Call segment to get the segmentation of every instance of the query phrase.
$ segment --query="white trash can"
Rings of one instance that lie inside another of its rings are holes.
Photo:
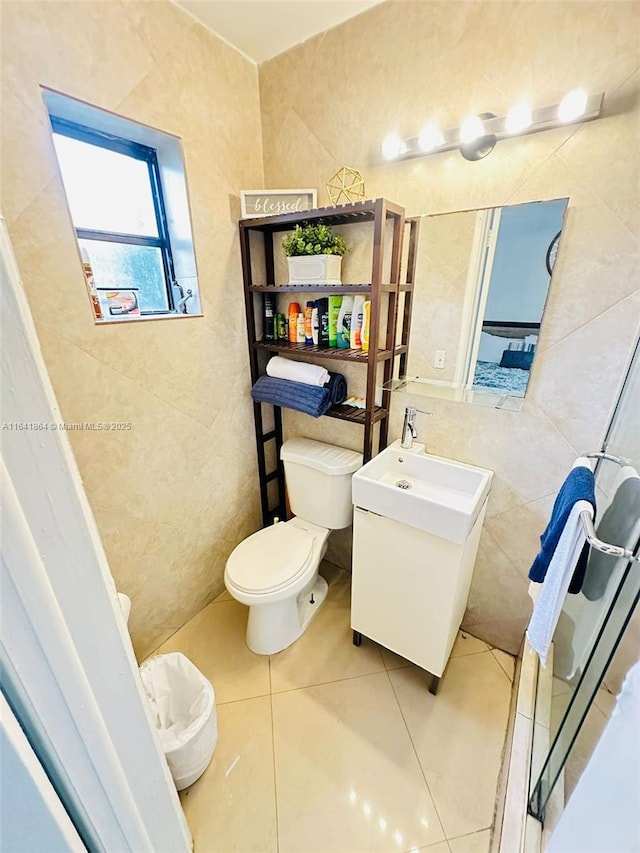
[[[152,657],[140,667],[140,673],[146,694],[153,713],[161,744],[176,786],[179,791],[193,784],[202,774],[210,762],[218,737],[214,690],[211,684],[185,655],[176,652]]]

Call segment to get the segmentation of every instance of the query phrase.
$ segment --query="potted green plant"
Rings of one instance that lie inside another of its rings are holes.
[[[330,227],[320,222],[304,222],[296,226],[293,232],[285,236],[282,241],[282,247],[288,260],[290,284],[341,284],[341,266],[342,256],[348,251],[346,241],[342,235],[333,233]]]

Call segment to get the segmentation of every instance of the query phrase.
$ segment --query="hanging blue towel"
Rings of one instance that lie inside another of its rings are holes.
[[[261,376],[252,388],[252,398],[257,402],[262,402],[293,409],[315,417],[320,417],[332,406],[331,395],[327,387],[321,387],[265,376]]]
[[[588,501],[593,507],[595,517],[595,481],[593,473],[590,468],[580,465],[569,473],[556,498],[549,523],[541,537],[541,548],[532,565],[528,577],[532,582],[543,583],[550,563],[574,504],[581,500]],[[577,562],[569,590],[570,594],[580,592],[585,573],[589,547],[586,543]]]
[[[331,396],[331,401],[333,405],[338,405],[343,403],[347,397],[347,383],[345,378],[341,373],[329,372],[329,380],[325,385]]]

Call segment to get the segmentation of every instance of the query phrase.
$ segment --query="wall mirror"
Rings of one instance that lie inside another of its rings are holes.
[[[394,389],[404,388],[409,392],[511,409],[519,409],[525,394],[536,352],[543,314],[569,199],[562,198],[494,208],[422,216],[419,231],[410,345],[404,377],[394,383]]]

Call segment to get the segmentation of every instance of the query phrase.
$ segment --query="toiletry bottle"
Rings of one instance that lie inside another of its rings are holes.
[[[363,308],[363,318],[361,336],[362,348],[363,352],[368,352],[369,348],[370,315],[371,305],[371,301],[365,300]]]
[[[329,347],[329,299],[325,297],[316,301],[316,306],[318,310],[319,338],[319,345],[323,347]]]
[[[316,302],[312,312],[312,334],[313,344],[317,346],[319,343],[319,310],[318,312],[317,302]]]
[[[329,347],[337,347],[338,329],[338,323],[343,297],[340,295],[334,295],[329,297]]]
[[[305,344],[305,327],[304,314],[301,312],[298,314],[296,327],[297,329],[297,336],[296,341],[300,344]]]
[[[346,294],[343,298],[338,319],[338,348],[349,348],[350,344],[350,333],[352,316],[354,301],[354,297]]]
[[[277,340],[286,340],[285,331],[285,315],[279,312],[276,316],[277,320]]]
[[[362,346],[361,337],[363,317],[364,297],[357,294],[354,299],[354,305],[352,313],[350,333],[350,347],[353,349],[360,349]]]
[[[268,341],[273,341],[276,336],[275,322],[276,304],[276,294],[264,293],[264,338]]]
[[[312,301],[307,301],[304,313],[304,322],[305,344],[313,344],[313,329],[312,325],[313,315],[313,311],[316,304]]]
[[[296,301],[289,304],[289,340],[292,344],[297,342],[297,327],[298,315],[300,312],[300,306]]]

